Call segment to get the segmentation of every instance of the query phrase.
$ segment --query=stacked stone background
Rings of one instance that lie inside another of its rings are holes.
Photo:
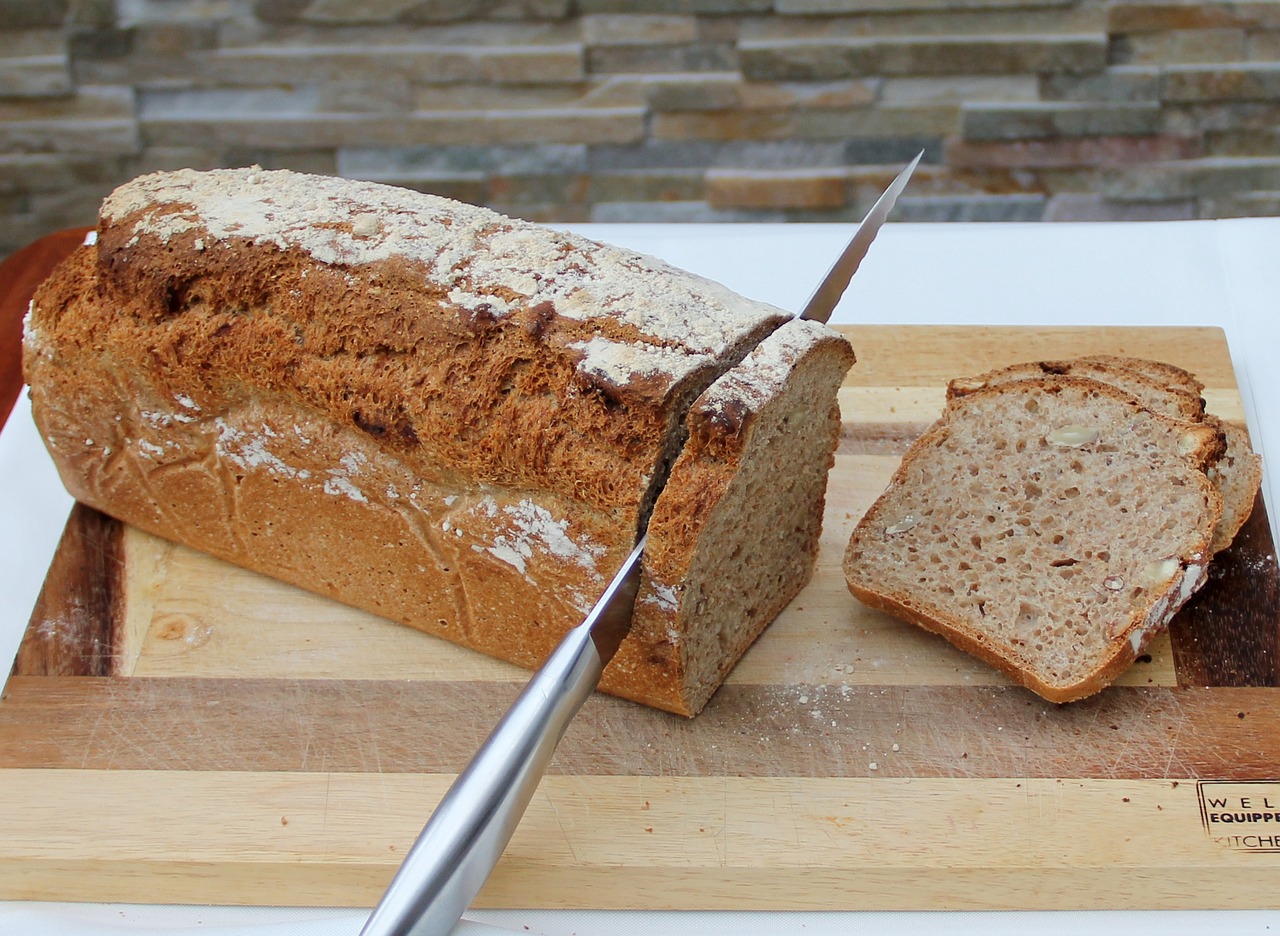
[[[1280,214],[1280,2],[1088,0],[233,0],[0,0],[0,254],[59,227],[92,223],[102,196],[121,181],[154,169],[256,164],[379,180],[444,194],[544,221],[824,221],[857,219],[901,164],[923,149],[926,159],[896,217],[908,220],[1177,219]]]

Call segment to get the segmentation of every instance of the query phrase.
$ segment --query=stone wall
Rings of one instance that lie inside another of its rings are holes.
[[[1280,213],[1280,3],[1095,0],[232,0],[0,0],[0,254],[60,226],[91,223],[101,197],[117,182],[156,168],[258,164],[387,181],[487,204],[514,215],[553,221],[843,220],[857,218],[899,165],[923,148],[926,160],[898,216],[918,220],[1167,219]]]

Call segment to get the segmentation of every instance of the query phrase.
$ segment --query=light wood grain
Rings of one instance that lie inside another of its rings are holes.
[[[733,909],[1268,907],[1280,882],[1280,853],[1240,851],[1209,835],[1201,823],[1196,780],[1272,781],[1280,777],[1279,602],[1273,546],[1262,506],[1215,579],[1117,687],[1073,706],[1049,706],[940,640],[864,607],[850,597],[838,568],[851,528],[887,482],[907,444],[942,408],[946,379],[1031,358],[1100,352],[1154,355],[1198,372],[1212,411],[1239,422],[1244,416],[1221,331],[1214,329],[848,328],[860,358],[840,395],[843,423],[815,578],[743,659],[703,714],[691,721],[597,695],[572,724],[517,836],[480,898],[484,906]],[[371,905],[429,812],[528,677],[526,672],[82,512],[75,521],[0,704],[0,789],[9,808],[0,810],[0,898]]]

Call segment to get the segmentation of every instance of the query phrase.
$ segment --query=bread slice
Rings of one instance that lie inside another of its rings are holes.
[[[974,377],[953,379],[948,386],[948,398],[952,399],[986,386],[1048,374],[1066,374],[1097,380],[1119,388],[1153,411],[1178,418],[1203,420],[1223,434],[1226,443],[1223,455],[1209,470],[1209,476],[1223,496],[1223,511],[1209,551],[1213,555],[1228,547],[1252,511],[1261,481],[1261,458],[1253,451],[1246,431],[1204,411],[1203,384],[1190,373],[1173,365],[1126,356],[1106,355],[1059,361],[1024,362]]]
[[[1098,692],[1129,666],[1203,581],[1212,534],[1221,514],[1221,498],[1205,472],[1221,455],[1222,438],[1212,426],[1156,414],[1113,387],[1092,380],[1048,375],[984,388],[952,400],[938,422],[913,443],[887,489],[857,525],[845,555],[844,570],[851,592],[864,602],[930,629],[987,661],[1050,701],[1066,702]]]
[[[536,666],[592,605],[654,511],[687,436],[685,418],[696,399],[791,316],[658,260],[444,199],[371,183],[247,169],[154,174],[120,187],[103,205],[96,246],[83,247],[39,289],[26,324],[24,363],[36,420],[68,490],[78,499],[140,528],[520,665]],[[691,713],[708,694],[704,673],[666,666],[667,632],[635,634],[601,681],[605,691]],[[822,407],[840,381],[821,358],[803,355],[788,380],[826,382]],[[699,607],[681,619],[690,638],[722,628],[715,609]],[[744,408],[767,390],[769,374],[752,364],[743,375]],[[834,438],[796,443],[792,458],[826,460]],[[771,554],[732,537],[723,546],[766,562]],[[760,607],[773,602],[772,586],[760,585]],[[813,517],[785,516],[781,522],[802,526]],[[765,472],[751,457],[738,470]],[[765,580],[758,567],[743,581]]]
[[[1119,359],[1105,360],[1081,358],[1068,360],[1022,362],[974,377],[953,379],[949,384],[947,394],[950,399],[981,388],[1011,381],[1050,375],[1067,375],[1097,380],[1117,387],[1143,405],[1156,412],[1182,419],[1198,419],[1203,415],[1204,405],[1198,394],[1171,387],[1119,362]]]
[[[1261,456],[1253,451],[1247,431],[1242,427],[1211,416],[1206,420],[1221,431],[1226,442],[1223,456],[1208,470],[1208,475],[1223,496],[1223,513],[1215,532],[1210,555],[1215,555],[1230,546],[1239,531],[1252,513],[1261,484],[1262,468]]]

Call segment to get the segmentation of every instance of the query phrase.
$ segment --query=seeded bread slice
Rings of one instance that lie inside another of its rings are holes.
[[[1199,419],[1204,411],[1199,394],[1180,389],[1171,389],[1168,385],[1116,361],[1105,361],[1089,359],[1023,362],[974,377],[954,379],[949,383],[947,394],[950,399],[986,386],[1048,375],[1067,375],[1097,380],[1118,387],[1143,405],[1157,412],[1183,419]]]
[[[649,681],[679,691],[660,705],[683,715],[698,712],[749,646],[810,580],[817,560],[827,482],[841,430],[837,391],[855,356],[847,341],[817,321],[793,320],[783,325],[699,397],[688,414],[689,438],[654,509],[648,529],[644,578],[638,595],[629,650],[644,650],[641,657],[621,653],[612,665],[619,680],[634,666],[642,675],[658,664],[672,671],[672,678]]]
[[[1189,372],[1166,363],[1125,356],[1096,356],[1063,361],[1046,361],[1021,363],[974,377],[954,379],[948,386],[948,398],[952,399],[986,386],[1048,374],[1067,374],[1096,380],[1116,386],[1155,412],[1180,418],[1203,420],[1224,435],[1226,445],[1222,458],[1209,469],[1209,476],[1223,496],[1223,511],[1210,550],[1211,556],[1228,547],[1252,511],[1261,481],[1261,458],[1252,451],[1247,432],[1204,411],[1203,384]]]
[[[1221,455],[1222,437],[1212,426],[1158,415],[1107,384],[1068,376],[1045,376],[980,389],[951,401],[942,417],[913,444],[885,492],[857,525],[845,555],[844,570],[850,590],[863,602],[925,627],[985,660],[1050,701],[1067,702],[1098,692],[1125,670],[1202,582],[1213,530],[1221,514],[1221,497],[1205,472]]]

